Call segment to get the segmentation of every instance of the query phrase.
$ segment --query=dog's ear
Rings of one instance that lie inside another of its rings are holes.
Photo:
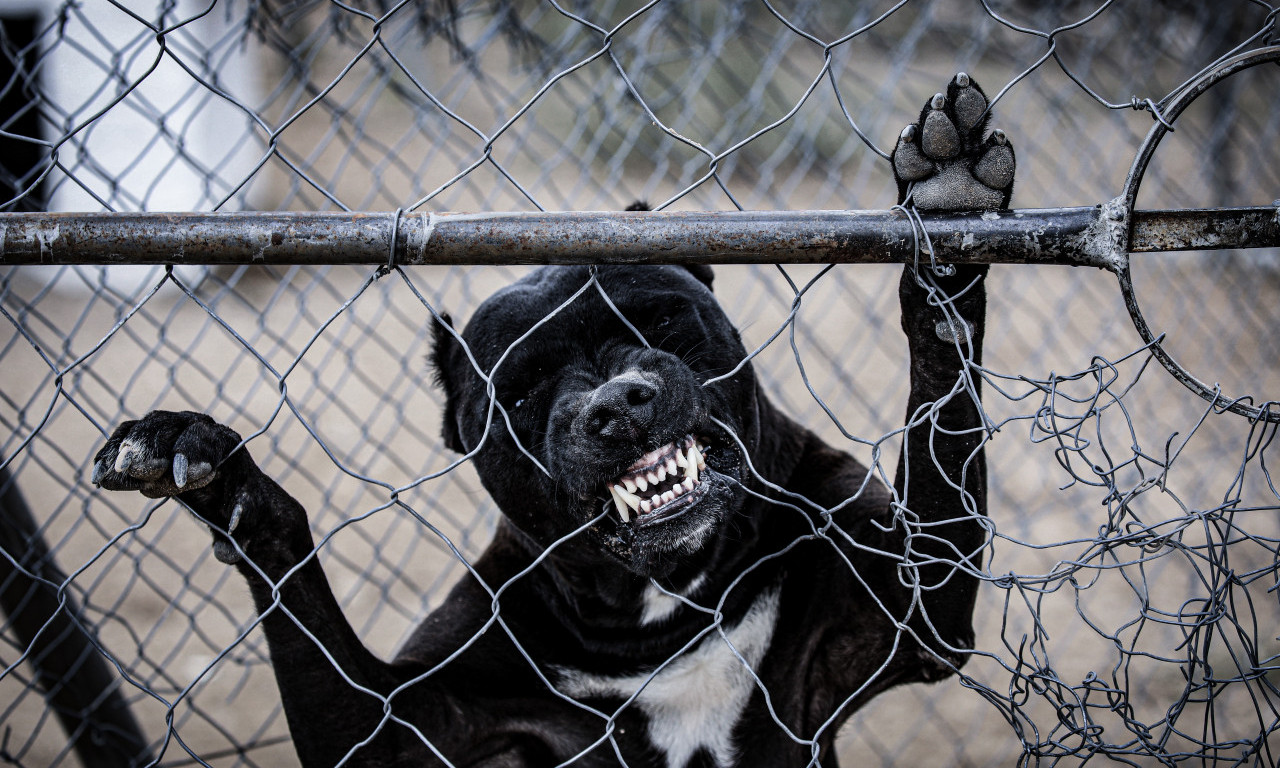
[[[468,364],[461,343],[452,330],[452,320],[448,314],[442,314],[433,323],[433,340],[430,361],[434,371],[435,382],[443,390],[445,397],[444,412],[442,418],[442,437],[447,447],[459,453],[465,453],[457,423],[457,401],[459,384],[457,377],[460,367]]]
[[[709,265],[701,264],[691,264],[684,266],[693,276],[705,285],[709,290],[713,290],[714,273],[712,269]]]
[[[707,265],[696,264],[694,265],[686,265],[686,269],[709,289],[713,289],[714,274],[712,268]],[[625,211],[651,211],[652,209],[646,201],[638,200],[628,206]]]

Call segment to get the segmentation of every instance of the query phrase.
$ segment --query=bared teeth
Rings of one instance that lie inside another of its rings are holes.
[[[696,439],[691,436],[680,441],[649,452],[635,462],[625,475],[607,485],[621,521],[630,524],[633,514],[644,516],[692,491],[700,481],[700,470],[706,470],[703,448]],[[660,491],[662,485],[668,485],[668,490]]]

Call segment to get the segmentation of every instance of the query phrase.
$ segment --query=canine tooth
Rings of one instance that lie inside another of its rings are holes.
[[[628,493],[633,494],[637,491],[637,485],[634,481],[629,478],[623,478],[622,482],[625,489]]]
[[[706,470],[706,465],[705,460],[700,448],[695,445],[694,449],[692,449],[693,456],[696,460],[696,464],[699,470]]]
[[[686,477],[696,482],[698,478],[699,461],[700,456],[697,452],[696,444],[689,447],[686,460]]]
[[[609,488],[619,515],[624,522],[630,522],[630,510],[620,493],[618,488],[610,484]]]
[[[647,490],[649,483],[643,475],[637,475],[635,479],[635,483],[639,490],[639,491],[643,492]]]
[[[622,488],[617,488],[617,495],[634,511],[638,510],[640,499],[633,493],[628,492]]]

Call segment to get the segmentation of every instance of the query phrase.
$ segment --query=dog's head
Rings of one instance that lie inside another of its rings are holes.
[[[685,560],[696,559],[721,533],[742,504],[747,467],[737,443],[751,451],[758,438],[756,384],[737,332],[711,293],[711,270],[670,266],[598,267],[594,284],[588,267],[543,267],[492,296],[479,307],[459,339],[454,330],[437,323],[433,362],[447,398],[443,436],[453,450],[472,453],[480,479],[511,522],[543,549],[579,528],[588,527],[571,545],[577,557],[585,556],[580,544],[642,576],[666,575]]]

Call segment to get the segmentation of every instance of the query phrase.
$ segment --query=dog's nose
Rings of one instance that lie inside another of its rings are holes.
[[[636,371],[630,371],[611,379],[592,392],[583,413],[584,428],[590,434],[618,440],[638,441],[651,426],[653,422],[654,400],[657,394],[657,385],[648,378]]]

